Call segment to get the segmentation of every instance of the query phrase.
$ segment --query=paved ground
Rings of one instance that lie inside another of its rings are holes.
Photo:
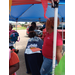
[[[28,39],[29,39],[26,34],[26,30],[18,30],[20,37],[20,42],[17,42],[16,44],[16,48],[20,49],[19,50],[18,56],[19,56],[20,63],[20,67],[18,71],[17,72],[16,71],[17,75],[28,75],[30,74],[26,74],[26,69],[24,56],[25,47],[26,47]],[[14,46],[15,46],[15,45],[14,44]]]

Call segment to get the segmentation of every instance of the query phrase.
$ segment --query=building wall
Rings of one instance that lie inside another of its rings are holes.
[[[21,25],[17,25],[17,27],[23,27]],[[15,26],[16,28],[16,25]]]

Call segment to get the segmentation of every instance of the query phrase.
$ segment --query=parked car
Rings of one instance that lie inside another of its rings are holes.
[[[41,33],[41,31],[39,29],[43,27],[40,25],[38,26],[37,27],[38,30],[34,30],[38,33],[37,34]],[[28,36],[29,32],[30,31],[28,31],[30,26],[31,26],[30,24],[27,28],[26,33]]]
[[[29,34],[29,30],[28,32],[30,26],[27,26],[26,32],[27,36]]]

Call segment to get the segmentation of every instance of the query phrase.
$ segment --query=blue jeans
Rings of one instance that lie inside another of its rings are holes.
[[[50,59],[43,57],[43,62],[40,70],[40,74],[43,75],[52,75],[51,71],[52,73],[52,59]]]

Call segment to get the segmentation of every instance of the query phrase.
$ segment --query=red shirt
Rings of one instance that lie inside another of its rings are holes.
[[[44,39],[44,42],[42,50],[43,56],[50,59],[53,59],[53,38],[54,32],[50,33],[49,35],[48,31]],[[62,40],[62,39],[59,33],[57,31],[57,46],[63,45]]]

